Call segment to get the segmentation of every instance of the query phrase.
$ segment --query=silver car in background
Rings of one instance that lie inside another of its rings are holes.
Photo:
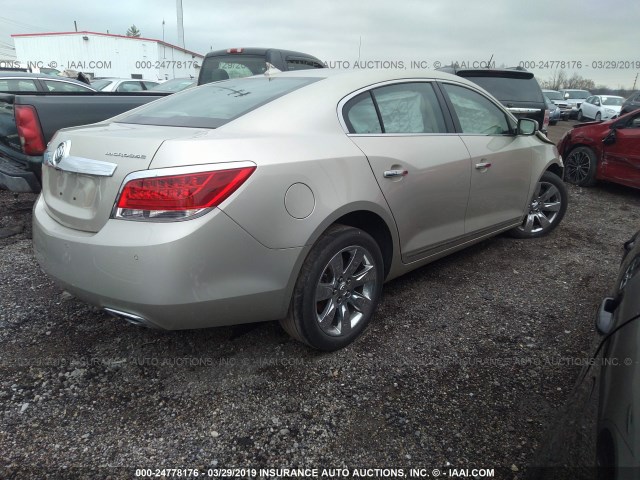
[[[177,93],[98,124],[59,131],[46,151],[42,193],[34,208],[34,242],[37,259],[45,271],[65,289],[112,314],[134,323],[168,329],[198,328],[277,319],[293,337],[321,350],[334,350],[348,345],[367,327],[377,306],[384,282],[503,231],[519,238],[535,238],[549,233],[560,223],[567,206],[567,192],[561,180],[562,162],[554,145],[538,131],[536,121],[514,118],[498,101],[472,82],[442,72],[334,71],[319,69],[227,80]]]

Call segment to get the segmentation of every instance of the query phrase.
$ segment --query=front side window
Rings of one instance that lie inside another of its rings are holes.
[[[503,111],[485,97],[476,92],[464,87],[450,84],[442,84],[449,97],[459,121],[463,133],[468,134],[501,135],[511,134],[511,131],[507,118]]]

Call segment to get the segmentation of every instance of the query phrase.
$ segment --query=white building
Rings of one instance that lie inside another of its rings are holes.
[[[17,60],[30,67],[53,68],[62,71],[66,69],[80,71],[94,77],[107,77],[132,78],[150,80],[163,80],[184,77],[197,77],[203,59],[202,55],[159,40],[92,32],[71,32],[26,34],[17,34],[11,35],[14,41]]]

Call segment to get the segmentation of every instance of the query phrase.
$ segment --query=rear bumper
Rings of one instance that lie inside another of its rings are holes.
[[[62,226],[50,217],[41,196],[34,207],[33,236],[36,258],[44,270],[63,288],[91,304],[144,319],[144,324],[164,329],[191,329],[279,319],[286,315],[298,268],[306,252],[306,248],[272,249],[263,246],[219,209],[198,218],[181,222],[158,223],[111,220],[97,233],[82,232]]]
[[[15,192],[39,192],[41,187],[37,176],[35,172],[27,170],[20,164],[7,157],[0,155],[0,189],[4,189]]]

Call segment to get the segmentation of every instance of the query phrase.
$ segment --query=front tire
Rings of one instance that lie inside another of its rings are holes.
[[[344,347],[352,342],[365,330],[373,315],[381,295],[384,273],[383,261],[379,246],[372,237],[362,230],[341,225],[334,225],[327,230],[314,245],[304,263],[295,286],[288,315],[280,322],[283,328],[294,338],[318,350],[333,351]]]
[[[588,187],[593,186],[596,182],[597,161],[595,152],[591,148],[584,146],[580,146],[571,151],[565,160],[565,170],[564,177],[567,182],[583,187]]]
[[[579,110],[577,114],[577,120],[580,122],[584,120],[584,116],[583,115],[582,110]]]
[[[599,112],[597,112],[595,116],[595,121],[601,121],[601,113]]]
[[[508,232],[515,238],[537,238],[548,234],[556,228],[564,216],[567,208],[568,198],[568,193],[563,181],[556,174],[546,171],[537,183],[526,214],[521,225]]]

